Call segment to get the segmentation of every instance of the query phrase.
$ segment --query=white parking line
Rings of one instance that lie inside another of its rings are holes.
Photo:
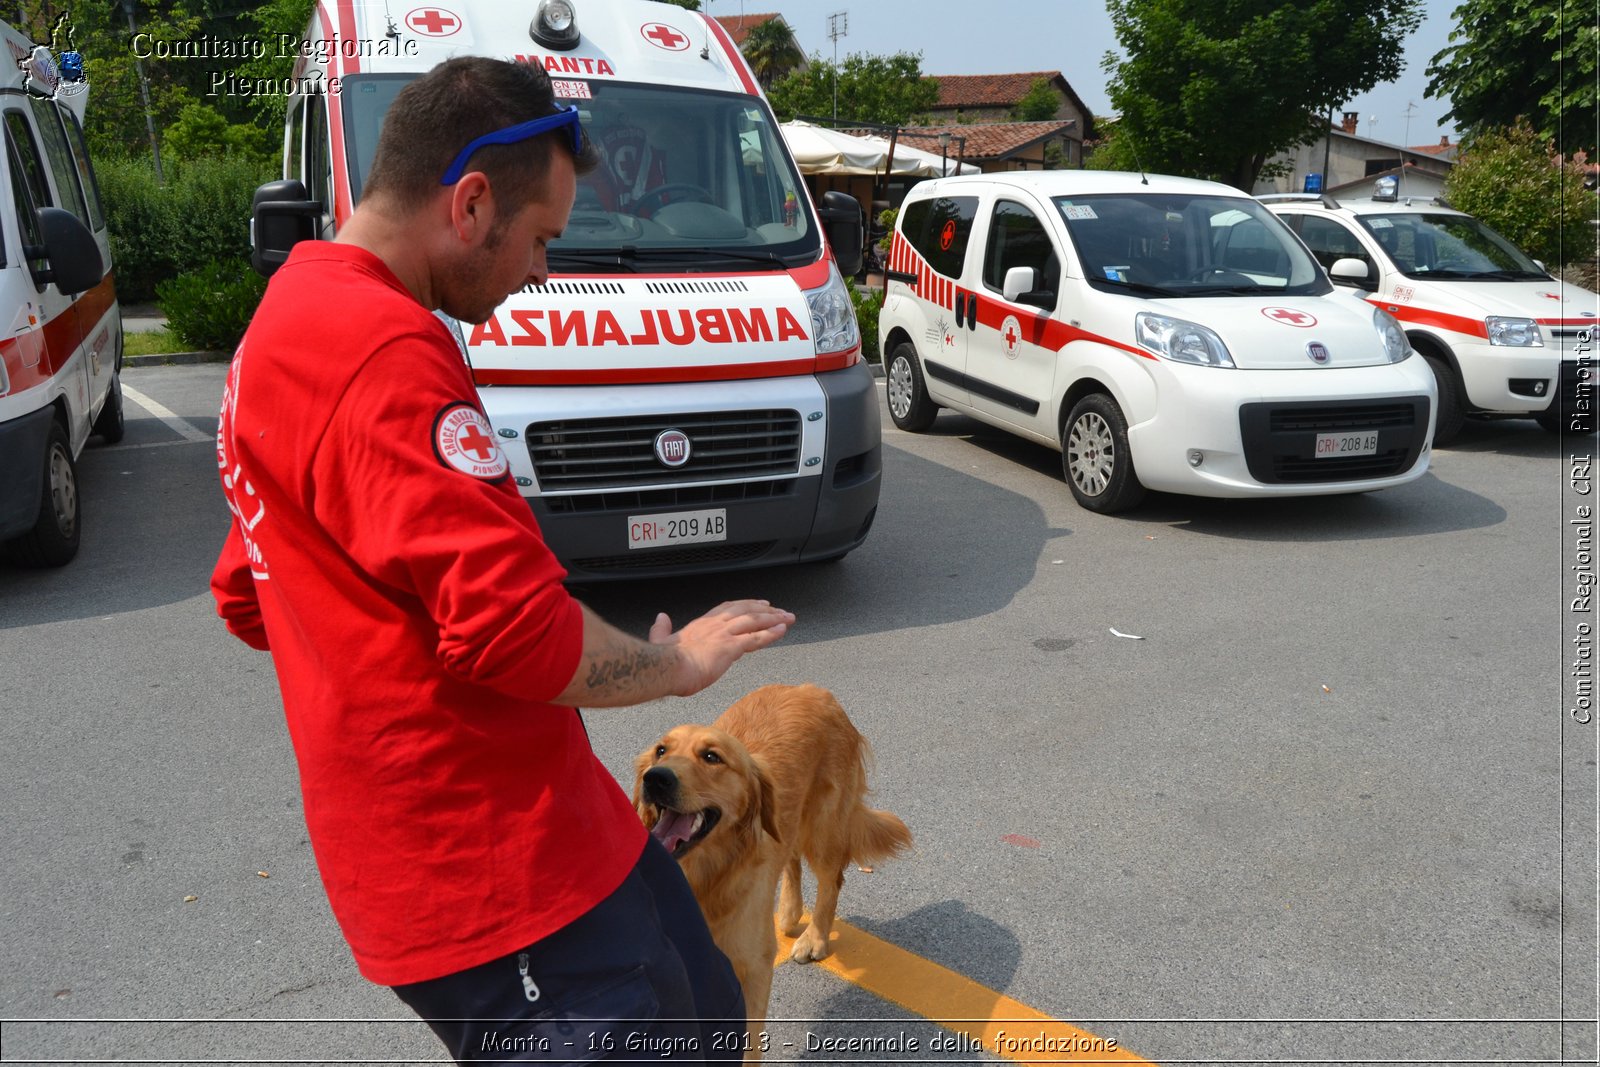
[[[122,392],[125,398],[132,401],[182,437],[187,442],[208,442],[214,440],[213,435],[204,433],[164,406],[123,383]]]

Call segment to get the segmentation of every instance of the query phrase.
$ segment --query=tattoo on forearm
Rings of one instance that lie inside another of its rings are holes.
[[[665,676],[670,667],[670,662],[662,649],[654,646],[641,648],[618,650],[613,654],[598,659],[591,664],[584,685],[591,691],[603,690],[623,697],[646,689],[653,691],[658,681]]]

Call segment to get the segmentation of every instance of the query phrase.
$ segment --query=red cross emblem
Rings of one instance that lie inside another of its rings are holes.
[[[1001,337],[1005,345],[1005,352],[1008,358],[1016,358],[1019,350],[1019,345],[1021,338],[1020,325],[1016,317],[1008,315],[1001,325]]]
[[[954,220],[946,221],[941,231],[940,242],[941,250],[948,251],[951,247],[956,234],[956,225]]]
[[[650,42],[660,48],[672,51],[680,51],[686,49],[690,43],[688,37],[680,33],[672,27],[662,23],[652,23],[641,27],[641,34]]]
[[[1313,315],[1290,308],[1280,307],[1270,307],[1262,309],[1262,314],[1272,320],[1283,324],[1301,328],[1308,328],[1316,325],[1317,321]]]
[[[405,20],[407,25],[416,32],[430,37],[444,37],[454,35],[462,26],[461,20],[452,12],[445,8],[415,8],[407,14]]]
[[[487,419],[475,406],[461,401],[445,406],[435,421],[434,445],[437,456],[446,465],[462,473],[487,481],[494,481],[506,476],[510,464],[492,434],[492,428]]]

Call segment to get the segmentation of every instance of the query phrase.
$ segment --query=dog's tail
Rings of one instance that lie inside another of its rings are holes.
[[[879,860],[903,855],[911,850],[912,838],[910,830],[900,818],[890,812],[863,807],[857,809],[850,832],[851,860],[857,864],[869,865]]]

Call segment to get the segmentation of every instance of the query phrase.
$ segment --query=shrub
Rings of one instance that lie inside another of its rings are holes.
[[[271,166],[242,158],[196,159],[164,167],[166,184],[157,185],[152,164],[145,159],[97,163],[97,174],[106,210],[119,296],[125,302],[148,301],[155,296],[158,283],[212,262],[249,255],[249,218],[255,187],[275,176]]]
[[[158,284],[158,301],[173,333],[192,349],[231,351],[242,336],[265,290],[266,281],[252,270],[246,259],[232,259],[211,263]]]
[[[863,357],[870,363],[881,363],[878,333],[879,317],[882,304],[882,293],[876,290],[864,292],[851,285],[851,293],[862,338],[862,347]]]
[[[1527,253],[1551,267],[1594,258],[1594,196],[1583,185],[1583,167],[1553,155],[1553,148],[1524,121],[1513,127],[1486,131],[1467,144],[1446,182],[1446,194],[1452,207],[1477,217]]]

